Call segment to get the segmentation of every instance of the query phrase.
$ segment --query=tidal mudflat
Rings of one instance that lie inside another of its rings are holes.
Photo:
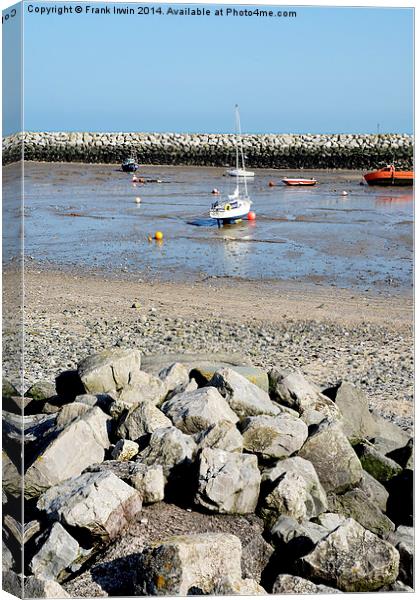
[[[218,229],[208,217],[208,210],[212,201],[211,190],[216,187],[223,193],[232,192],[235,179],[224,176],[225,170],[220,168],[144,167],[140,175],[150,179],[160,179],[163,183],[131,184],[131,175],[122,173],[117,165],[92,165],[69,163],[29,163],[25,164],[25,249],[28,259],[47,265],[128,273],[149,279],[188,281],[207,277],[233,277],[251,281],[265,280],[311,282],[363,291],[410,291],[412,283],[413,192],[404,188],[380,189],[360,185],[362,173],[351,171],[305,171],[305,176],[316,178],[320,184],[312,188],[292,189],[282,185],[270,188],[269,181],[279,182],[283,176],[301,175],[296,171],[257,170],[255,180],[248,185],[257,220]],[[164,244],[148,243],[148,237],[158,230],[163,232]],[[5,185],[12,185],[13,171],[11,166],[5,168]],[[5,254],[13,254],[13,240],[8,240],[6,231]],[[13,216],[16,206],[8,208]]]
[[[280,172],[265,171],[250,185],[258,221],[217,230],[206,218],[212,187],[230,188],[233,182],[214,169],[149,168],[144,176],[163,181],[134,187],[128,177],[111,166],[28,164],[26,171],[25,358],[25,433],[30,433],[25,449],[25,516],[33,532],[25,552],[26,586],[44,586],[43,594],[80,597],[202,593],[247,594],[336,591],[411,591],[412,579],[412,475],[413,380],[411,271],[412,195],[404,189],[385,193],[360,186],[360,174],[315,172],[320,186],[306,191],[267,186],[269,180],[281,178]],[[19,462],[20,399],[11,385],[4,389],[6,436],[6,509],[22,491],[13,456]],[[4,333],[4,375],[19,388],[20,382],[13,360],[19,353],[16,331],[8,330],[7,313]],[[4,301],[6,308],[16,305],[12,236],[6,232]],[[74,550],[72,555],[50,559],[57,545]],[[10,570],[5,587],[16,590],[19,578]],[[18,571],[21,554],[12,550],[7,560]],[[146,240],[156,229],[164,232],[163,244]],[[106,510],[97,511],[97,493],[106,495]],[[168,557],[175,555],[197,558],[174,563]],[[305,540],[303,546],[293,544],[293,535]],[[6,167],[6,179],[13,185],[13,173]],[[19,216],[18,208],[8,206],[9,215]]]

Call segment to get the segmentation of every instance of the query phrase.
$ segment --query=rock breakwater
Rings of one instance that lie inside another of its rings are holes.
[[[50,382],[40,382],[21,397],[9,382],[3,382],[3,512],[5,520],[3,579],[5,590],[18,594],[22,566],[26,590],[36,587],[38,597],[110,595],[258,595],[301,590],[343,592],[413,590],[413,449],[411,436],[368,410],[367,397],[346,382],[324,390],[297,370],[255,368],[244,359],[222,356],[180,355],[175,363],[170,355],[142,356],[136,348],[112,347],[80,361],[77,369],[57,375],[54,391]],[[25,524],[21,524],[17,499],[21,493],[21,440],[25,444]],[[377,476],[391,461],[396,468],[384,478]],[[21,565],[20,545],[25,543],[25,564]],[[23,422],[19,411],[25,406]]]
[[[231,134],[128,133],[52,132],[22,132],[3,138],[3,165],[20,160],[23,151],[25,160],[96,163],[119,163],[134,151],[141,164],[200,166],[226,166],[235,164],[235,149],[236,137]],[[400,168],[413,168],[413,136],[406,134],[304,134],[249,134],[242,137],[249,168],[308,168],[373,169],[392,162]]]

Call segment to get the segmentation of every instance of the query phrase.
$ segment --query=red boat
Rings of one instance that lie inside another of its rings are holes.
[[[389,186],[393,185],[402,186],[400,185],[408,186],[412,186],[414,181],[414,171],[400,171],[395,169],[394,165],[388,165],[387,167],[364,175],[364,178],[369,185],[376,185]]]
[[[313,178],[309,179],[299,178],[283,178],[282,180],[286,185],[291,186],[312,186],[316,184],[318,182]]]

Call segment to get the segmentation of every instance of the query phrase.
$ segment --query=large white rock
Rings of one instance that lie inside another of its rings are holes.
[[[194,434],[204,430],[220,421],[228,421],[235,423],[239,420],[237,415],[231,409],[226,401],[218,392],[215,388],[209,387],[198,389],[192,392],[178,394],[162,405],[162,410],[172,421],[175,426],[186,434]]]
[[[39,498],[37,505],[38,509],[45,511],[50,519],[57,520],[68,526],[86,530],[94,538],[105,540],[114,539],[135,517],[142,509],[142,498],[140,493],[110,472],[84,473],[76,478],[67,481],[50,489]]]
[[[168,427],[155,430],[152,434],[147,448],[140,453],[138,459],[141,462],[149,466],[158,465],[162,466],[165,477],[168,478],[174,468],[183,465],[187,465],[191,463],[196,452],[196,443],[192,437],[183,433],[175,427]]]
[[[164,383],[169,394],[170,393],[176,390],[181,390],[188,386],[190,380],[189,375],[189,370],[183,363],[175,362],[169,366],[162,369],[159,373],[159,377]]]
[[[81,548],[76,540],[63,528],[61,524],[56,522],[53,526],[47,538],[37,553],[32,559],[30,566],[32,573],[39,578],[63,581],[70,573],[78,570],[89,555],[90,552]]]
[[[302,420],[294,417],[286,413],[274,417],[264,416],[252,417],[248,417],[241,422],[241,428],[245,450],[259,455],[264,458],[285,458],[298,451],[302,446],[308,436],[308,427]]]
[[[336,405],[340,410],[343,417],[343,431],[352,443],[356,443],[366,438],[370,438],[375,436],[377,430],[377,426],[372,415],[369,410],[368,401],[363,391],[358,389],[349,382],[342,382],[337,388],[334,400]]]
[[[249,381],[246,377],[242,376],[232,369],[228,368],[223,368],[215,373],[210,381],[209,385],[217,388],[219,392],[227,401],[232,410],[241,418],[249,416],[266,415],[274,416],[279,414],[280,410],[270,399],[268,393]]]
[[[243,439],[235,424],[230,421],[223,420],[196,434],[194,438],[197,444],[197,452],[205,448],[215,448],[227,451],[228,452],[242,452],[243,448]]]
[[[314,426],[314,430],[299,452],[299,456],[308,460],[312,463],[326,492],[342,493],[354,487],[361,481],[363,474],[363,469],[360,461],[342,429],[339,423],[325,419],[318,426]]]
[[[322,394],[320,389],[312,382],[305,378],[299,370],[293,371],[286,371],[274,368],[269,372],[270,390],[271,397],[278,402],[298,411],[301,414],[310,410],[319,412],[325,416],[337,419],[341,418],[340,412],[336,405],[329,398]]]
[[[350,517],[341,525],[318,543],[310,553],[298,560],[299,567],[305,576],[329,584],[345,592],[365,592],[374,591],[384,586],[392,583],[397,579],[399,564],[399,555],[397,550],[390,544],[364,528]]]
[[[211,594],[222,578],[229,578],[235,580],[241,580],[241,542],[235,535],[216,533],[206,533],[193,535],[175,536],[148,546],[144,549],[141,557],[136,586],[135,595],[160,596],[186,596],[190,593]]]
[[[286,594],[306,594],[329,593],[340,593],[340,591],[336,589],[323,585],[317,585],[306,579],[294,575],[284,574],[279,574],[276,579],[273,586],[272,593],[281,595]]]
[[[326,494],[321,484],[316,471],[310,462],[300,457],[294,457],[278,461],[275,467],[265,470],[262,475],[263,489],[268,489],[269,493],[265,495],[260,510],[262,516],[270,528],[274,524],[278,517],[282,515],[295,518],[299,522],[313,518],[328,509],[328,502]]]
[[[121,417],[117,431],[117,435],[122,438],[138,441],[144,436],[152,433],[157,429],[172,426],[172,422],[161,410],[151,403],[147,402],[143,402],[132,409],[125,415]]]
[[[270,541],[279,549],[280,553],[286,553],[290,562],[292,555],[301,556],[310,550],[324,537],[331,531],[317,523],[310,521],[304,521],[300,523],[292,517],[285,516],[281,516],[275,523],[270,532]]]
[[[24,481],[26,498],[36,497],[49,488],[58,484],[72,477],[80,475],[89,465],[103,461],[105,454],[104,450],[109,446],[109,439],[107,433],[108,418],[99,408],[95,407],[82,416],[73,421],[50,442],[29,467],[26,472]]]
[[[140,492],[144,504],[149,504],[161,501],[164,497],[165,478],[163,474],[163,470],[161,465],[153,465],[149,466],[137,461],[129,461],[109,460],[97,465],[90,466],[85,472],[111,472],[119,478],[126,482]]]
[[[130,384],[135,374],[140,370],[141,358],[139,351],[134,349],[111,348],[90,356],[81,361],[78,366],[78,373],[86,392],[92,394],[106,393],[121,389]]]
[[[200,453],[198,490],[195,499],[196,503],[213,512],[224,513],[245,514],[254,512],[258,501],[261,477],[258,467],[257,457],[253,455],[245,455],[237,453],[231,453],[216,449],[206,448]]]
[[[89,411],[91,407],[85,403],[75,401],[70,403],[63,406],[59,411],[57,416],[56,423],[57,427],[63,428],[77,418],[84,415]]]

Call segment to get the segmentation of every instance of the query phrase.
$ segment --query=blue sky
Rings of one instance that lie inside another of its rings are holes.
[[[376,132],[379,122],[381,132],[413,132],[413,12],[409,9],[307,7],[295,7],[297,18],[139,16],[85,15],[41,16],[25,11],[25,130],[38,130],[223,132],[233,130],[233,104],[240,104],[244,132]],[[16,126],[6,110],[5,134]]]

